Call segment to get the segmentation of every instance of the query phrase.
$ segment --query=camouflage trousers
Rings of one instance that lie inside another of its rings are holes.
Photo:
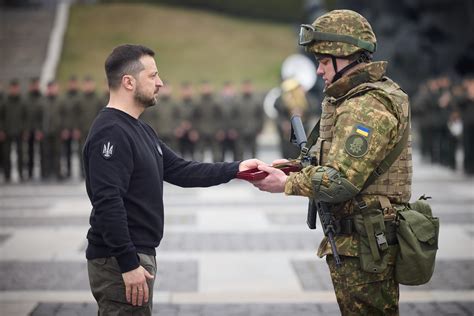
[[[341,256],[342,266],[337,269],[332,255],[327,255],[326,259],[330,272],[337,300],[342,316],[353,315],[399,315],[398,303],[399,301],[399,285],[394,279],[394,265],[389,265],[385,271],[381,273],[369,273],[362,270],[361,271],[359,257],[353,257]]]

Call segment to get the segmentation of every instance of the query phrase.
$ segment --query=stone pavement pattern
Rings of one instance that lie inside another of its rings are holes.
[[[245,182],[235,180],[228,184],[208,189],[185,189],[165,185],[165,235],[157,253],[158,273],[154,299],[156,315],[172,316],[199,315],[339,315],[326,265],[323,260],[316,257],[315,250],[322,236],[321,230],[311,231],[305,225],[306,199],[259,192]],[[89,291],[84,253],[90,208],[82,182],[59,184],[0,185],[0,315],[96,315],[96,307]],[[419,287],[401,287],[401,315],[474,315],[474,210],[473,179],[415,160],[414,190],[413,199],[424,193],[433,197],[434,212],[441,218],[440,248],[434,277],[430,283]],[[271,161],[277,154],[268,149],[261,154],[262,160]]]

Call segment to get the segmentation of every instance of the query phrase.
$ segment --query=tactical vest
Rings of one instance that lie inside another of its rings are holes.
[[[409,117],[409,102],[407,96],[398,85],[388,78],[384,77],[379,81],[370,83],[364,83],[357,86],[340,98],[327,97],[323,100],[322,107],[322,112],[320,124],[320,135],[316,143],[314,155],[317,157],[320,165],[326,165],[328,154],[331,147],[335,126],[336,112],[337,108],[347,100],[351,98],[365,94],[370,93],[384,104],[388,111],[397,117],[399,123],[398,128],[399,134],[397,139],[393,142],[392,147],[401,139]],[[409,202],[411,194],[412,162],[411,137],[410,136],[406,147],[387,172],[382,175],[371,185],[361,192],[363,200],[374,200],[379,196],[387,196],[391,203],[398,204]]]

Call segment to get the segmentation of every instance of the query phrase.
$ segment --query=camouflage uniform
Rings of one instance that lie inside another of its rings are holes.
[[[313,153],[319,163],[319,166],[308,166],[300,172],[290,174],[285,185],[285,194],[290,195],[302,195],[318,201],[323,199],[321,192],[330,187],[334,178],[330,172],[335,172],[348,181],[355,189],[353,196],[334,204],[330,204],[330,210],[338,223],[349,222],[352,226],[335,236],[335,242],[342,261],[342,267],[336,269],[330,245],[327,238],[323,239],[318,250],[319,257],[326,256],[341,313],[345,315],[398,315],[399,286],[394,279],[394,263],[398,247],[395,242],[388,242],[388,249],[380,251],[384,267],[370,272],[362,267],[362,259],[367,258],[366,229],[357,225],[356,216],[364,216],[373,210],[383,210],[386,228],[392,226],[394,207],[407,203],[410,199],[412,166],[410,139],[402,152],[389,169],[372,184],[360,192],[369,176],[402,138],[405,128],[409,128],[409,106],[408,97],[398,85],[385,76],[386,62],[367,62],[359,65],[353,72],[334,80],[324,91],[326,97],[323,101],[320,134]],[[322,25],[328,33],[347,33],[374,43],[375,39],[369,24],[363,17],[352,11],[338,10],[329,13],[315,21],[316,29]],[[353,45],[337,42],[319,41],[308,48],[317,53],[336,55],[340,58],[355,53]],[[364,210],[359,207],[362,201],[368,206]],[[371,30],[366,33],[356,33],[360,29]],[[350,24],[354,20],[360,24]],[[348,48],[353,51],[344,51]]]

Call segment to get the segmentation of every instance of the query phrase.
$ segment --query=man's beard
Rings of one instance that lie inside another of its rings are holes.
[[[134,95],[134,99],[145,108],[147,108],[156,105],[157,101],[155,93],[151,98],[147,96],[142,93],[139,87],[138,87]]]

